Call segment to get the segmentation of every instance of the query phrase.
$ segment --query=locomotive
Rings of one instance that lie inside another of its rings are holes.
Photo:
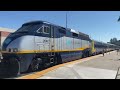
[[[100,42],[96,42],[96,41],[90,39],[89,35],[85,34],[69,28],[65,28],[61,26],[57,25],[44,21],[33,21],[25,23],[18,29],[18,30],[13,33],[10,34],[5,40],[2,46],[2,55],[3,57],[2,62],[7,65],[11,65],[9,67],[9,71],[11,71],[13,73],[20,73],[28,71],[34,71],[38,70],[43,67],[53,66],[54,65],[70,61],[82,58],[83,57],[87,57],[93,55],[95,55],[101,52],[103,48],[107,48],[108,49],[109,44],[104,44]],[[114,47],[110,47],[111,50],[114,50],[116,48]],[[106,50],[109,51],[111,51],[110,50]]]

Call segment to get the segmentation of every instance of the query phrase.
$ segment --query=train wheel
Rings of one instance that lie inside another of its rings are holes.
[[[57,65],[58,63],[58,57],[53,58],[55,59],[55,60],[54,64]]]
[[[31,63],[28,71],[32,71],[33,72],[38,70],[42,67],[40,67],[42,62],[42,59],[38,58],[34,58],[36,59],[33,59]]]
[[[58,60],[56,56],[53,58],[53,61],[52,66],[57,65],[58,64]]]
[[[89,51],[86,52],[86,57],[89,57]]]
[[[90,51],[88,51],[88,57],[92,56],[91,55]]]

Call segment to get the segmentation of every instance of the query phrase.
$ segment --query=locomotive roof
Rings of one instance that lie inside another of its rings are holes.
[[[31,21],[23,24],[23,25],[32,24],[42,24],[40,23],[44,24],[48,24],[60,27],[64,28],[64,27],[57,25],[54,24],[47,21],[44,21],[41,20],[37,21]],[[67,29],[69,29],[68,27]]]
[[[29,24],[42,24],[40,23],[44,24],[48,24],[59,27],[65,29],[70,30],[71,32],[75,31],[73,32],[76,33],[84,37],[89,38],[89,35],[83,33],[69,28],[67,28],[57,25],[51,23],[46,21],[39,20],[37,21],[31,21],[23,24],[22,26]]]

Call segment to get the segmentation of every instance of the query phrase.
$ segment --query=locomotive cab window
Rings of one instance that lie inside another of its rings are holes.
[[[42,33],[43,31],[43,27],[42,27],[38,29],[37,32],[38,33]]]
[[[46,26],[43,26],[37,30],[37,33],[41,33],[48,34],[50,33],[50,28]]]
[[[44,32],[45,34],[49,34],[50,32],[50,28],[46,26],[44,26]]]

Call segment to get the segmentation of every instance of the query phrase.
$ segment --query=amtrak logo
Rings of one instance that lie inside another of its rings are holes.
[[[69,40],[67,40],[66,45],[70,45],[71,43],[71,41]]]

